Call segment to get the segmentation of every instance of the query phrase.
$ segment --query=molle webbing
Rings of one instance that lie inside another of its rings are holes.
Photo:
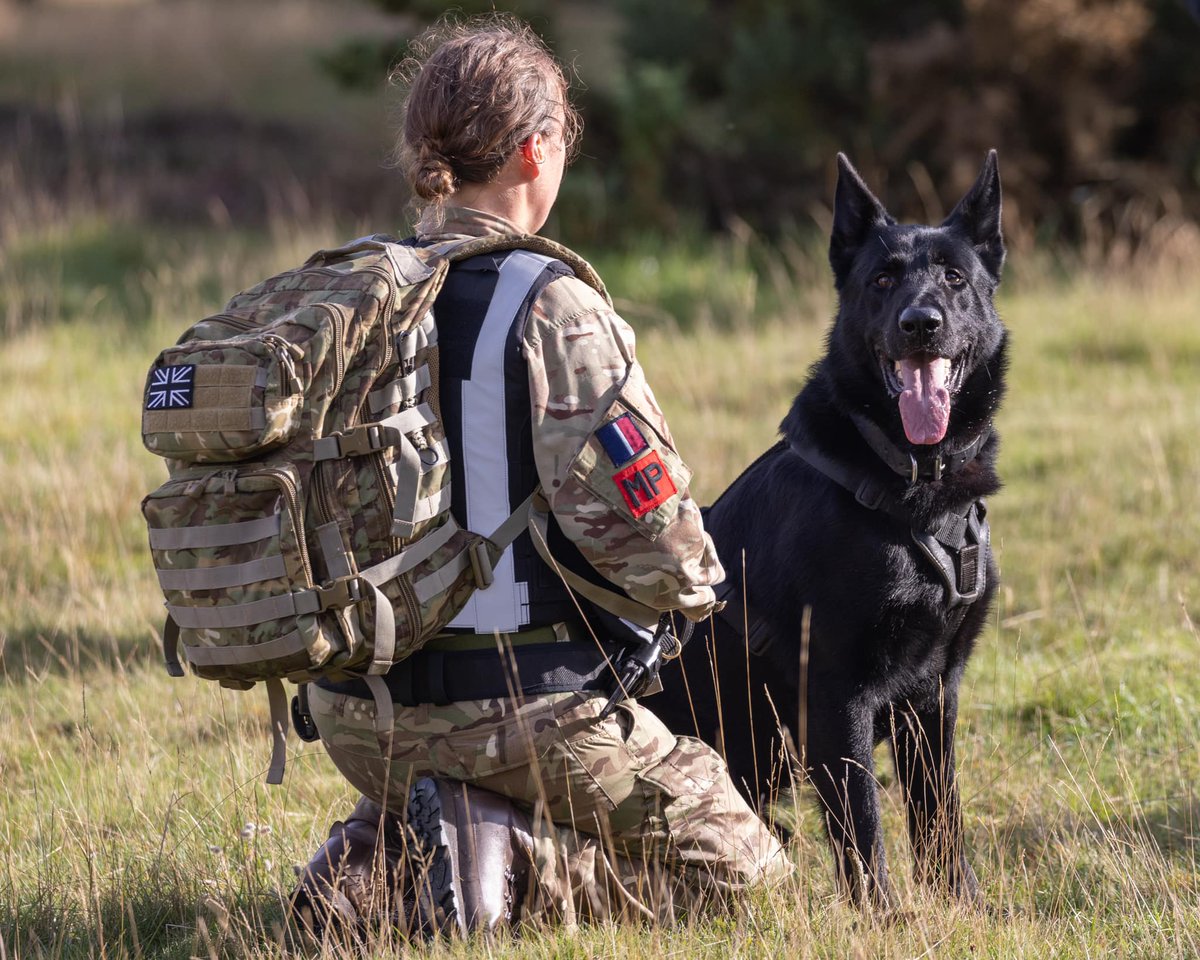
[[[385,387],[368,394],[368,405],[372,413],[376,413],[403,400],[411,399],[432,384],[429,365],[423,365],[411,373],[391,382]]]
[[[286,576],[286,562],[281,554],[241,563],[220,566],[185,569],[156,569],[160,584],[164,590],[185,590],[189,591],[208,590],[247,585]]]
[[[193,402],[191,408],[177,409],[146,410],[144,416],[144,429],[151,432],[184,432],[237,431],[260,430],[265,424],[265,410],[250,403],[254,387],[265,387],[267,380],[267,370],[257,365],[228,363],[196,368]]]
[[[247,544],[278,535],[281,528],[281,514],[274,514],[269,516],[240,522],[167,528],[149,528],[149,541],[151,548],[157,550],[224,547]]]

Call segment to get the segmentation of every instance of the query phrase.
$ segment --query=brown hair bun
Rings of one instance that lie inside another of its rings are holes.
[[[582,126],[578,115],[569,102],[567,78],[561,65],[529,26],[510,15],[496,14],[460,22],[445,18],[411,43],[409,56],[393,74],[393,80],[408,86],[396,154],[414,193],[427,206],[440,205],[464,183],[490,183],[521,144],[535,133],[561,134],[569,152]]]
[[[434,148],[427,144],[422,144],[417,153],[410,175],[412,188],[415,194],[422,199],[436,203],[443,201],[454,193],[456,188],[456,178],[451,164]]]

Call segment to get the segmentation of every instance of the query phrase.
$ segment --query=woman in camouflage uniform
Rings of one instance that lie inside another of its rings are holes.
[[[497,583],[479,592],[447,631],[387,678],[397,701],[393,734],[382,753],[371,695],[350,685],[318,684],[310,695],[311,712],[330,758],[364,798],[311,862],[298,894],[303,906],[356,919],[380,909],[370,871],[382,862],[390,883],[404,883],[402,820],[436,853],[434,874],[423,883],[425,923],[456,919],[460,931],[489,926],[513,911],[513,882],[531,874],[521,916],[666,916],[686,898],[786,875],[790,867],[777,841],[735,789],[720,758],[699,740],[675,736],[644,705],[631,699],[601,720],[623,626],[565,588],[560,573],[657,612],[678,611],[695,622],[712,613],[722,569],[687,486],[690,477],[634,354],[634,337],[589,265],[566,250],[534,236],[549,217],[579,125],[561,66],[527,27],[511,19],[492,19],[436,28],[417,45],[425,54],[412,60],[399,157],[423,210],[414,242],[422,245],[527,234],[529,253],[484,255],[455,266],[437,303],[442,414],[452,449],[455,518],[473,529],[490,529],[487,510],[511,511],[539,484],[550,509],[545,535],[555,559],[553,571],[523,535],[496,568]],[[462,697],[490,678],[516,695]],[[514,297],[511,276],[526,271]]]

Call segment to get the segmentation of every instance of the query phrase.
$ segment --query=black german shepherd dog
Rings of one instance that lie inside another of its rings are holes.
[[[664,671],[667,688],[650,706],[676,731],[722,742],[732,776],[754,801],[769,794],[781,754],[780,724],[788,727],[798,756],[790,760],[817,789],[844,892],[856,902],[890,906],[873,748],[888,739],[904,800],[918,879],[977,902],[979,885],[965,855],[953,747],[960,680],[997,582],[982,498],[1000,488],[994,468],[998,440],[991,423],[1003,395],[1006,333],[992,303],[1005,255],[1001,231],[1001,189],[994,150],[974,185],[940,227],[898,225],[841,154],[829,255],[840,301],[826,349],[781,425],[783,439],[748,468],[706,513],[706,521],[727,572],[727,609],[707,633],[701,629],[682,654],[687,686],[675,670]]]

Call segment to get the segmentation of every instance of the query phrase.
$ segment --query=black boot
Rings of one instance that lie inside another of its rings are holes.
[[[477,931],[488,932],[516,920],[530,880],[532,841],[529,819],[505,797],[461,782],[423,778],[411,789],[407,822],[420,852],[415,851],[411,864],[417,917],[423,932],[429,935],[458,933],[464,936]]]
[[[378,920],[401,913],[403,897],[412,895],[405,887],[406,860],[404,837],[398,818],[389,813],[385,816],[380,806],[364,797],[358,803],[347,820],[333,823],[329,837],[302,872],[300,883],[291,895],[292,912],[303,929],[317,938],[330,927],[346,933],[358,929],[373,920]]]

